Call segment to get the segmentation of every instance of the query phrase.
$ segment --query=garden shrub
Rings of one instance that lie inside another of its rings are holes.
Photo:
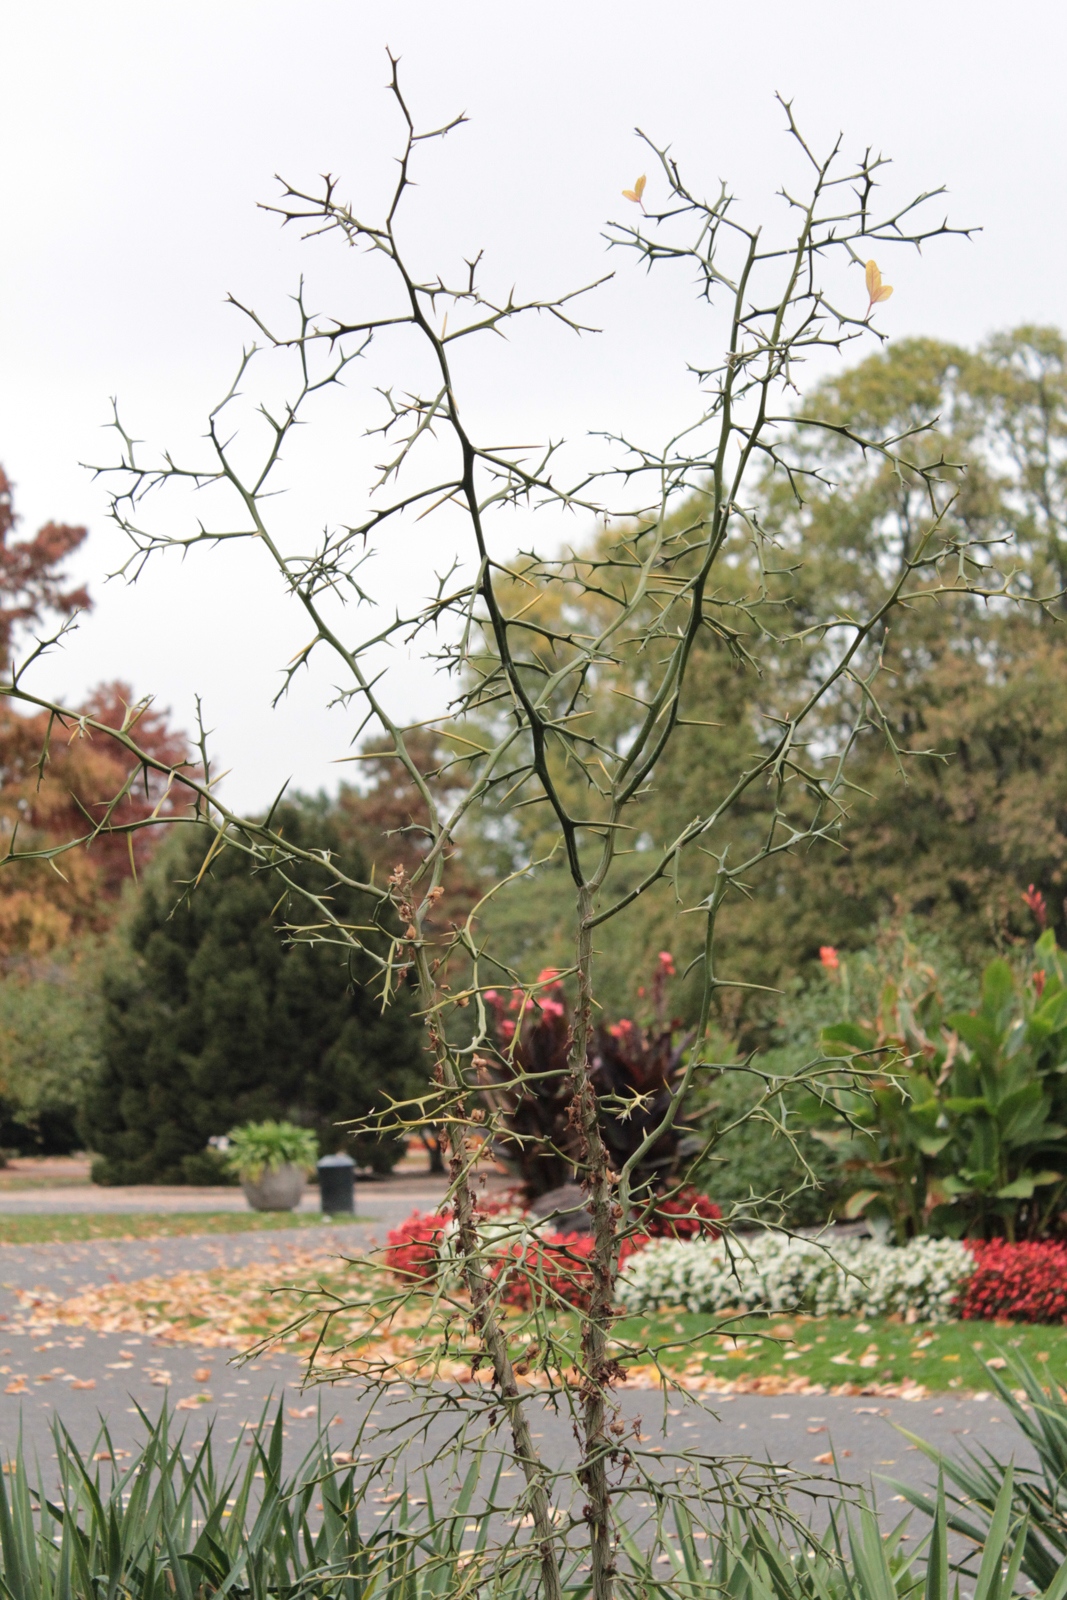
[[[89,943],[58,955],[12,962],[0,978],[0,1147],[24,1154],[66,1154],[83,1146],[77,1120],[84,1091],[100,1066],[101,1003],[99,993],[99,950]]]
[[[769,1122],[751,1117],[724,1135],[698,1169],[697,1177],[723,1207],[746,1215],[780,1221],[793,1228],[822,1225],[841,1209],[848,1187],[838,1157],[800,1125],[794,1129],[796,1148]],[[717,1122],[720,1127],[745,1116],[762,1092],[762,1081],[746,1071],[727,1071],[704,1095],[703,1128],[706,1136]],[[760,1057],[760,1069],[785,1076],[795,1070],[795,1056],[780,1049]],[[784,1108],[789,1108],[797,1093],[786,1089],[780,1098]]]
[[[554,968],[539,974],[537,993],[528,999],[520,989],[506,996],[491,988],[484,994],[493,1032],[494,1055],[481,1057],[482,1090],[489,1107],[500,1116],[501,1125],[494,1140],[494,1153],[520,1179],[528,1201],[570,1182],[581,1160],[581,1138],[573,1117],[573,1085],[569,1065],[574,1026],[565,989]],[[588,1051],[588,1076],[598,1098],[600,1131],[612,1169],[619,1172],[642,1147],[651,1130],[661,1130],[632,1171],[631,1187],[646,1194],[660,1191],[674,1182],[686,1157],[698,1153],[700,1141],[688,1126],[688,1112],[677,1112],[670,1126],[663,1125],[677,1093],[692,1035],[667,1014],[667,985],[676,975],[672,955],[660,951],[647,998],[648,1015],[639,1022],[626,1015],[612,1024],[602,1020],[591,1032]],[[646,1003],[646,989],[640,985],[636,999]]]
[[[823,1051],[843,1061],[837,1081],[800,1104],[816,1135],[838,1152],[855,1188],[845,1205],[845,1216],[866,1215],[901,1241],[919,1233],[975,1238],[1039,1238],[1056,1228],[1067,1190],[1067,1094],[1062,1070],[1067,1063],[1067,962],[1048,931],[1037,942],[1029,960],[1014,967],[998,956],[983,972],[979,1006],[970,1010],[947,1010],[937,971],[904,939],[901,960],[887,972],[877,1004],[859,1012],[850,995],[850,966],[828,948],[823,954],[839,985],[842,1020],[821,1029]]]
[[[420,1035],[402,995],[384,1013],[373,989],[371,963],[324,942],[285,942],[281,929],[287,915],[282,886],[270,872],[253,873],[237,847],[216,852],[193,894],[182,895],[202,871],[213,833],[189,827],[168,842],[147,875],[128,923],[105,971],[102,1060],[86,1094],[82,1125],[87,1146],[98,1153],[93,1180],[109,1184],[190,1182],[215,1169],[204,1153],[208,1140],[246,1122],[280,1118],[311,1128],[326,1152],[347,1143],[358,1161],[388,1171],[401,1152],[403,1140],[364,1133],[350,1142],[341,1123],[384,1107],[387,1091],[400,1098],[419,1091],[425,1080]],[[326,808],[309,802],[280,809],[278,822],[296,843],[312,828],[317,846],[331,834]],[[372,919],[361,895],[334,887],[331,902],[338,916],[365,923]],[[350,859],[348,869],[358,876],[362,864]]]

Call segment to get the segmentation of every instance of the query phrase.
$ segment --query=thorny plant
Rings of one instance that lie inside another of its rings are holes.
[[[373,910],[366,927],[344,925],[326,897],[301,886],[296,869],[309,859],[349,884],[339,860],[289,844],[273,820],[239,815],[225,804],[202,736],[198,768],[166,769],[137,744],[138,706],[117,731],[33,694],[27,680],[40,643],[3,690],[14,702],[51,712],[56,727],[115,741],[149,773],[185,783],[215,843],[276,874],[289,893],[289,936],[366,953],[380,976],[383,1004],[403,982],[416,987],[433,1065],[426,1095],[387,1112],[393,1128],[435,1125],[446,1132],[455,1234],[450,1276],[431,1291],[486,1373],[475,1395],[414,1378],[424,1411],[459,1412],[465,1439],[475,1415],[509,1432],[545,1600],[559,1600],[567,1541],[584,1529],[595,1600],[608,1600],[622,1576],[615,1504],[634,1492],[687,1493],[688,1475],[665,1491],[663,1466],[621,1422],[614,1392],[630,1355],[611,1341],[619,1255],[654,1199],[635,1190],[634,1171],[680,1111],[694,1082],[728,1069],[713,1059],[708,1028],[719,993],[733,982],[717,961],[716,922],[726,897],[753,892],[761,863],[829,841],[849,799],[849,754],[865,732],[893,738],[879,707],[880,652],[894,607],[951,602],[1052,604],[1017,582],[1011,561],[952,518],[959,467],[911,459],[912,436],[878,438],[832,426],[922,491],[927,515],[907,550],[887,554],[883,594],[866,612],[835,611],[798,627],[790,589],[804,549],[760,520],[766,481],[783,476],[801,504],[818,454],[795,446],[827,425],[789,409],[799,363],[867,336],[884,286],[871,254],[962,232],[926,215],[939,190],[897,208],[879,209],[883,158],[815,154],[782,102],[793,151],[807,175],[803,195],[784,190],[785,234],[745,223],[727,189],[705,200],[669,152],[644,139],[653,176],[626,194],[635,220],[610,227],[609,244],[650,270],[680,268],[695,285],[726,351],[716,365],[694,364],[695,417],[658,448],[601,434],[608,464],[566,476],[559,446],[500,448],[473,434],[455,370],[455,351],[536,315],[582,334],[579,308],[596,284],[543,301],[491,296],[476,257],[456,279],[423,274],[411,261],[403,228],[419,154],[465,120],[418,132],[392,62],[391,93],[405,130],[397,178],[383,219],[372,223],[342,199],[333,177],[310,191],[284,184],[275,212],[286,226],[351,247],[380,309],[353,317],[312,315],[301,287],[289,332],[240,306],[257,331],[232,387],[209,417],[205,461],[147,463],[119,418],[112,513],[132,544],[127,576],[163,553],[248,540],[308,618],[312,637],[284,672],[284,686],[314,655],[332,653],[354,745],[368,730],[406,771],[428,817],[422,863],[382,884],[359,884]],[[576,1346],[563,1354],[554,1330],[566,1294],[544,1278],[517,1328],[491,1269],[475,1169],[483,1139],[496,1135],[479,1092],[481,1061],[495,1049],[483,994],[496,982],[517,985],[534,1006],[539,984],[501,965],[482,944],[479,903],[461,925],[434,933],[433,918],[465,820],[488,807],[538,806],[549,818],[574,886],[574,958],[569,970],[572,1157],[592,1215],[591,1279]],[[702,1006],[685,1068],[665,1117],[617,1169],[602,1136],[588,1064],[597,1008],[598,938],[663,881],[673,884],[680,912],[703,919]],[[383,390],[385,459],[356,520],[326,532],[314,550],[295,548],[276,521],[274,493],[285,448],[316,402],[354,374],[359,360],[395,340],[389,360],[406,361],[415,340],[432,377]],[[663,849],[640,839],[633,823],[673,734],[705,709],[687,702],[687,671],[697,645],[711,637],[762,680],[764,726],[753,731],[751,762]],[[459,517],[464,531],[455,566],[407,616],[374,613],[365,585],[367,555],[426,517],[444,517],[442,540]],[[381,646],[422,647],[451,681],[453,700],[435,726],[463,783],[434,785],[411,754],[415,730],[393,716]],[[514,556],[513,514],[556,508],[603,519],[605,535],[594,558]],[[293,364],[294,386],[281,408],[260,407],[267,444],[253,471],[231,433],[233,407],[263,360]],[[577,1444],[580,1515],[559,1517],[562,1469],[541,1458],[531,1426],[531,1404],[570,1407]],[[625,655],[641,659],[643,689],[622,732],[607,740],[586,712]],[[229,509],[180,531],[146,518],[159,491],[185,488],[229,497]],[[772,821],[746,859],[730,860],[720,840],[724,821],[758,788],[771,798]],[[584,595],[603,623],[593,632],[570,625],[565,606],[546,621],[535,601],[553,590]],[[425,1290],[367,1293],[383,1326]],[[691,902],[686,884],[698,853],[715,868],[712,889]],[[119,829],[113,805],[66,849]],[[773,1115],[780,1084],[768,1078],[754,1115]],[[397,1368],[363,1363],[369,1381],[396,1382]],[[516,1365],[532,1368],[545,1387],[529,1394]],[[13,839],[8,860],[60,852],[21,850]]]

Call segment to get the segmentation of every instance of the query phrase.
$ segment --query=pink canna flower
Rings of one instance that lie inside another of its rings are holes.
[[[840,963],[838,951],[834,946],[824,945],[819,948],[819,958],[824,968],[831,971],[838,970]]]
[[[1031,883],[1021,897],[1032,913],[1040,928],[1044,930],[1047,924],[1047,906],[1043,894]]]

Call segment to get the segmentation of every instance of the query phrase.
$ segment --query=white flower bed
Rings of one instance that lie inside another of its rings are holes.
[[[728,1248],[724,1240],[654,1241],[628,1260],[618,1283],[618,1301],[632,1312],[651,1312],[662,1305],[681,1306],[690,1311],[716,1312],[734,1308],[784,1313],[886,1315],[896,1313],[915,1321],[953,1321],[956,1296],[974,1268],[974,1256],[962,1244],[951,1240],[918,1239],[901,1248],[890,1247],[865,1238],[824,1239],[822,1243],[767,1233],[732,1240]]]

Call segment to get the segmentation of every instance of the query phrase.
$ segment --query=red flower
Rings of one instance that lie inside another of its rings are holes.
[[[1031,883],[1021,897],[1032,913],[1040,928],[1044,930],[1047,924],[1047,906],[1043,894]]]
[[[529,1310],[536,1297],[578,1309],[588,1309],[593,1284],[592,1271],[589,1262],[594,1250],[594,1240],[590,1234],[553,1234],[523,1246],[517,1242],[503,1249],[499,1261],[490,1269],[493,1279],[502,1283],[501,1298],[503,1303]],[[648,1235],[625,1240],[619,1250],[620,1266],[647,1242]]]
[[[819,948],[819,958],[823,966],[829,970],[837,970],[840,966],[838,951],[834,946],[824,945]]]
[[[385,1260],[389,1270],[402,1278],[434,1278],[439,1258],[439,1247],[448,1218],[446,1213],[423,1216],[417,1210],[400,1227],[389,1232]]]
[[[687,1240],[699,1237],[717,1237],[721,1231],[713,1225],[721,1218],[722,1212],[709,1197],[700,1193],[692,1186],[686,1186],[671,1198],[659,1201],[646,1226],[649,1237],[662,1237]]]
[[[967,1242],[975,1257],[975,1269],[962,1290],[959,1301],[959,1316],[965,1320],[992,1320],[1000,1318],[1029,1323],[1058,1323],[1067,1320],[1067,1245],[1054,1241],[1028,1242],[1012,1244],[1001,1239],[987,1242]]]
[[[672,954],[667,951],[661,951],[658,956],[658,960],[661,968],[665,976],[673,977],[676,975],[676,971]]]

